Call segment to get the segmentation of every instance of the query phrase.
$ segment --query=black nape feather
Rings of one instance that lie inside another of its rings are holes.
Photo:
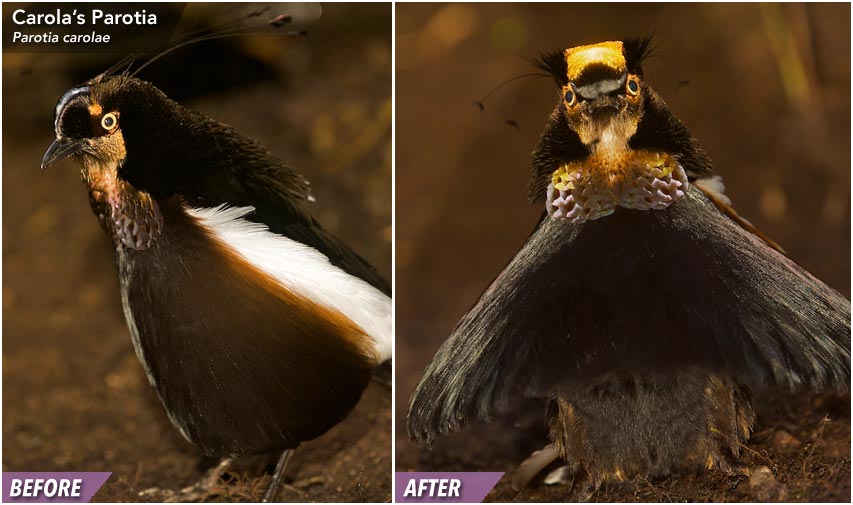
[[[543,70],[553,77],[558,87],[564,86],[568,84],[568,79],[567,75],[568,71],[567,64],[563,50],[558,50],[541,54],[539,58],[530,59],[530,62],[539,69]]]
[[[650,56],[657,46],[654,42],[654,34],[642,37],[628,37],[623,40],[623,53],[625,57],[628,71],[641,77],[643,76],[642,64],[645,59]]]

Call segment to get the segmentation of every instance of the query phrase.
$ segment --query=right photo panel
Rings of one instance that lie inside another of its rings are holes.
[[[850,497],[850,213],[850,4],[398,4],[396,9],[396,219],[396,501],[591,502],[847,502]]]

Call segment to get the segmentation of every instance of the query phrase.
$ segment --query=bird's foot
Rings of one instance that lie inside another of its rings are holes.
[[[208,470],[202,478],[194,484],[178,490],[164,489],[155,487],[146,489],[140,492],[139,497],[167,503],[202,502],[207,501],[209,497],[219,493],[213,491],[220,483],[221,477],[234,460],[231,458],[226,458],[214,467]]]
[[[718,469],[728,475],[737,476],[749,477],[753,467],[743,463],[729,456],[713,455],[708,457],[705,467],[708,470]]]
[[[601,476],[594,476],[587,470],[581,466],[577,471],[573,472],[573,480],[566,502],[585,502],[589,501],[593,494],[600,488],[602,481]]]

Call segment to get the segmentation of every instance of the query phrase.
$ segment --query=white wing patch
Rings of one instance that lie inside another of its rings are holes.
[[[377,364],[391,358],[392,336],[392,318],[391,299],[386,295],[368,283],[331,264],[326,256],[312,247],[271,232],[266,225],[248,221],[242,218],[255,211],[253,207],[227,207],[222,205],[214,208],[186,208],[187,212],[194,217],[224,243],[253,265],[271,276],[288,289],[323,306],[338,311],[359,326],[372,339]]]
[[[727,205],[731,205],[732,203],[729,197],[725,193],[725,186],[722,177],[718,175],[713,176],[708,178],[696,179],[695,184],[707,192],[710,193]]]

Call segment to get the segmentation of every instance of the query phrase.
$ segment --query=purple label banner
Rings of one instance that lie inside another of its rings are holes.
[[[29,503],[33,502],[44,503],[87,503],[110,476],[112,472],[2,472],[2,498],[4,503]]]
[[[503,472],[395,472],[395,502],[400,503],[480,503],[499,481],[504,474]]]

